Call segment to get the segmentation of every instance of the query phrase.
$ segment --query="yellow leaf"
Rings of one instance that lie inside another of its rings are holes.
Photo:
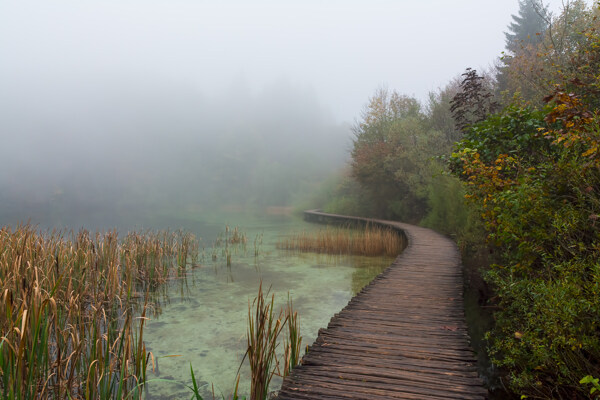
[[[521,339],[523,335],[522,333],[517,331],[517,332],[514,333],[515,338],[517,339]]]
[[[586,157],[595,154],[597,152],[597,148],[596,147],[592,147],[582,154],[583,157]]]

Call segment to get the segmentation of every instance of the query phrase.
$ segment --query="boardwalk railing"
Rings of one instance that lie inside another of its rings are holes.
[[[353,298],[345,308],[333,317],[326,329],[321,329],[315,342],[308,350],[301,362],[284,381],[277,399],[486,399],[487,392],[478,376],[474,357],[470,346],[464,315],[462,291],[463,287],[459,254],[455,244],[449,239],[431,230],[403,223],[327,214],[315,210],[305,212],[305,219],[316,222],[372,224],[394,228],[407,238],[407,247],[388,268]]]

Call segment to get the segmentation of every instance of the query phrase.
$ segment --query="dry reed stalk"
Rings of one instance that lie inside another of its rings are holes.
[[[402,237],[396,232],[390,229],[374,227],[367,227],[364,229],[354,229],[332,228],[328,227],[324,230],[320,230],[315,234],[309,234],[305,232],[281,239],[277,242],[277,247],[281,249],[334,254],[348,254],[368,256],[377,256],[381,255],[390,256],[396,256],[401,252],[404,246]]]

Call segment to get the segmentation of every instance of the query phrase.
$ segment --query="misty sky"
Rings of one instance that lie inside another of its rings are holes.
[[[194,87],[210,98],[216,94],[240,89],[257,90],[273,82],[284,81],[304,91],[311,92],[336,120],[352,122],[375,89],[384,86],[425,100],[427,92],[439,88],[467,67],[484,68],[489,66],[504,48],[504,31],[518,7],[518,0],[405,0],[255,1],[158,0],[30,1],[2,0],[0,4],[0,85],[19,90],[27,102],[37,89],[56,91],[58,87],[75,90],[97,79],[108,84],[129,79],[148,79],[162,84]],[[552,9],[557,10],[562,1],[552,0]]]

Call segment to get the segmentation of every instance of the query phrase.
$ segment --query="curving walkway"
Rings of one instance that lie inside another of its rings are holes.
[[[392,227],[402,232],[408,240],[407,247],[388,268],[353,298],[345,308],[331,319],[327,329],[321,329],[315,342],[308,350],[302,361],[284,381],[277,399],[486,399],[487,392],[478,376],[465,322],[462,291],[463,287],[459,253],[453,241],[431,230],[403,223],[341,216],[313,211],[306,211],[305,219],[323,222],[366,222]]]

